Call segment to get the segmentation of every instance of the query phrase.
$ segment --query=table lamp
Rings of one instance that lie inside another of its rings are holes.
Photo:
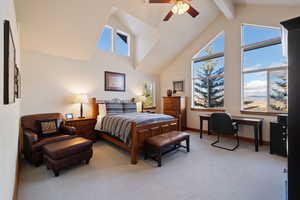
[[[83,115],[83,105],[84,103],[88,103],[88,98],[87,94],[76,94],[75,97],[75,101],[76,103],[80,103],[80,117],[78,118],[84,118]]]

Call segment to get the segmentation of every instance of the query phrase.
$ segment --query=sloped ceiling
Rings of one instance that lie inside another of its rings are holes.
[[[173,16],[169,22],[163,22],[162,20],[172,6],[165,4],[149,4],[147,0],[90,0],[86,1],[80,0],[16,0],[17,20],[20,25],[21,39],[21,47],[25,49],[37,51],[48,54],[82,60],[89,60],[95,51],[97,41],[100,34],[109,17],[113,14],[136,36],[137,44],[136,49],[137,51],[135,61],[137,68],[154,73],[159,72],[161,68],[169,62],[184,49],[221,13],[215,4],[213,0],[193,0],[192,5],[201,12],[198,17],[192,18],[187,14],[180,16]],[[278,3],[282,0],[232,0],[237,3],[269,2]],[[297,0],[284,0],[284,2],[295,2]]]
[[[112,13],[112,10],[116,8],[121,11],[117,15],[129,29],[140,36],[148,29],[148,35],[144,34],[144,38],[154,35],[156,41],[143,41],[149,43],[149,47],[145,49],[145,53],[136,60],[139,68],[147,71],[156,72],[164,64],[170,60],[184,48],[220,13],[218,9],[211,0],[199,0],[193,2],[194,7],[200,10],[200,15],[194,19],[187,15],[181,16],[175,16],[168,22],[161,21],[172,5],[165,4],[150,4],[143,0],[112,0],[108,1],[98,0],[91,0],[87,1],[77,0],[16,0],[17,20],[20,25],[21,35],[21,44],[22,48],[41,52],[52,55],[67,57],[74,59],[86,60],[90,59],[96,47],[96,43],[103,27]],[[139,29],[142,25],[140,24],[144,24],[144,28]]]
[[[298,5],[296,4],[300,5],[300,1],[298,0],[233,0],[234,3],[249,4],[255,4],[260,5],[258,4],[267,5],[269,4],[270,5]]]

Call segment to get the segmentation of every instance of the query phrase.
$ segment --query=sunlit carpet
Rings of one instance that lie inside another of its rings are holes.
[[[281,200],[284,192],[284,178],[283,169],[286,165],[286,159],[277,156],[269,155],[267,146],[263,146],[260,152],[254,152],[254,144],[242,143],[239,149],[233,152],[211,147],[210,144],[215,138],[212,136],[204,136],[203,140],[199,139],[198,135],[192,135],[191,140],[191,153],[182,152],[172,153],[163,157],[163,165],[160,169],[156,167],[156,163],[150,160],[144,161],[141,154],[138,165],[130,165],[130,154],[117,147],[106,142],[100,141],[94,144],[94,155],[89,165],[84,164],[61,171],[60,177],[54,177],[51,171],[47,171],[44,165],[38,168],[31,165],[24,161],[22,166],[20,186],[18,196],[18,200],[124,200],[228,200]],[[224,140],[227,145],[234,140]]]

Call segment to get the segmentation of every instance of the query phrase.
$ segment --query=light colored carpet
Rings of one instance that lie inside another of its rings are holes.
[[[145,161],[141,159],[137,165],[128,164],[130,157],[128,153],[109,143],[100,141],[94,145],[94,156],[89,165],[81,165],[62,171],[60,176],[55,178],[51,171],[47,171],[45,165],[37,168],[24,162],[21,172],[21,181],[18,196],[18,200],[124,200],[218,200],[282,200],[284,189],[284,176],[282,172],[284,167],[286,167],[286,159],[277,156],[273,156],[268,153],[268,147],[264,146],[259,153],[254,152],[254,145],[245,143],[241,143],[240,148],[233,152],[211,147],[210,143],[216,138],[205,136],[203,140],[199,139],[198,135],[191,136],[191,153],[178,152],[173,154],[166,155],[163,160],[163,165],[160,169],[156,167],[156,163],[150,160]]]

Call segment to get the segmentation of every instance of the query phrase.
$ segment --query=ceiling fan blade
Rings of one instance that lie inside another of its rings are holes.
[[[187,11],[191,16],[195,18],[195,17],[199,15],[199,12],[190,5],[190,7],[188,11]]]
[[[170,11],[163,20],[163,21],[167,21],[173,16],[173,12],[171,11]]]
[[[149,0],[149,3],[169,3],[173,0]]]

